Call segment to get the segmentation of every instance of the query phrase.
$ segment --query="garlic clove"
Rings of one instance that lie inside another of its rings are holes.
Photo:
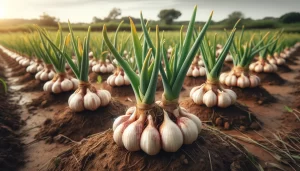
[[[219,78],[220,82],[220,83],[224,84],[225,82],[225,80],[228,75],[228,73],[222,73]]]
[[[141,136],[140,145],[141,149],[146,153],[149,155],[154,155],[158,154],[161,148],[160,137],[160,135],[153,122],[152,116],[150,115],[148,115],[148,125],[144,130]]]
[[[232,75],[230,74],[226,77],[225,81],[225,85],[230,86],[231,86],[231,79]]]
[[[186,144],[191,144],[197,139],[198,135],[198,129],[195,123],[190,119],[186,117],[181,117],[177,118],[177,124],[181,131],[183,136],[183,143]]]
[[[135,112],[136,108],[135,106],[128,108],[125,114],[126,115],[130,115]]]
[[[35,75],[35,79],[40,79],[40,74],[41,76],[42,71],[40,71]]]
[[[146,117],[147,116],[143,115],[144,114],[140,115],[139,119],[129,125],[124,131],[122,135],[122,140],[125,148],[129,151],[136,151],[140,150],[140,141],[142,133],[144,128],[144,124]]]
[[[92,92],[88,89],[87,88],[87,92],[85,96],[84,97],[84,108],[92,111],[96,110],[100,105],[101,103],[100,99],[97,94],[96,94]]]
[[[131,84],[129,79],[127,75],[125,73],[124,76],[125,85],[130,85]]]
[[[111,100],[111,95],[109,91],[105,90],[97,90],[97,94],[100,99],[100,103],[101,102],[100,106],[104,106],[108,105]]]
[[[237,77],[234,75],[231,76],[230,85],[232,86],[236,86],[237,84]]]
[[[45,72],[42,72],[40,76],[40,80],[45,81],[49,80],[47,72],[43,71]]]
[[[100,72],[103,73],[107,73],[107,67],[105,65],[101,65],[100,68]]]
[[[273,68],[272,65],[268,64],[265,64],[264,69],[263,67],[264,72],[269,72],[267,73],[272,72],[273,72]]]
[[[196,68],[194,68],[193,72],[192,70],[192,75],[193,77],[197,77],[200,76],[200,71]]]
[[[175,152],[182,146],[183,142],[183,136],[181,131],[177,125],[172,121],[170,119],[167,113],[167,112],[164,111],[164,120],[159,129],[159,130],[161,137],[161,141],[163,150],[167,152]]]
[[[130,115],[121,115],[123,116],[118,116],[120,117],[116,118],[113,124],[113,131],[121,124],[126,121],[130,118]]]
[[[79,84],[79,80],[74,78],[71,78],[71,80],[73,84],[73,89],[77,89]]]
[[[116,128],[114,131],[113,136],[114,141],[115,141],[118,146],[123,147],[124,145],[122,140],[122,136],[124,131],[129,125],[130,124],[135,121],[136,115],[136,113],[133,113],[128,120],[122,123],[118,126]]]
[[[231,104],[234,104],[236,102],[237,96],[235,92],[229,89],[224,89],[224,91],[228,93],[228,94],[231,99]]]
[[[192,98],[194,102],[194,103],[199,104],[203,104],[203,98],[204,94],[203,87],[200,88],[193,93]]]
[[[203,87],[204,84],[200,85],[202,86],[197,86],[192,88],[190,92],[190,96],[192,99],[194,92],[202,87]]]
[[[262,72],[264,68],[261,64],[257,64],[254,69],[255,72]]]
[[[199,134],[202,128],[202,123],[200,119],[196,116],[195,115],[188,112],[187,111],[186,109],[182,108],[181,109],[181,115],[186,117],[192,120],[196,125],[198,129],[198,132]]]
[[[64,79],[61,83],[61,87],[62,91],[69,91],[73,89],[73,82],[68,79]]]
[[[251,63],[249,66],[249,70],[253,71],[254,70],[256,65],[258,64],[256,63]]]
[[[193,71],[191,67],[189,67],[187,74],[187,76],[192,76]]]
[[[53,78],[55,74],[56,73],[51,70],[49,74],[48,72],[48,79],[53,79]]]
[[[115,85],[117,86],[121,86],[125,84],[125,81],[123,76],[119,74],[115,79]]]
[[[215,93],[211,90],[207,91],[203,96],[203,103],[208,107],[212,107],[216,105],[217,105],[217,97]]]
[[[52,91],[52,87],[54,82],[51,80],[49,81],[48,81],[44,84],[43,89],[43,90],[47,92],[51,92]]]
[[[58,94],[56,93],[61,93],[62,91],[61,86],[61,82],[59,80],[55,81],[55,82],[52,86],[52,92]]]
[[[76,112],[80,112],[84,110],[84,103],[83,99],[84,100],[82,95],[80,93],[76,93],[76,92],[72,94],[69,98],[68,103],[71,110]]]
[[[206,75],[206,71],[204,67],[200,67],[199,70],[200,72],[200,76],[205,76]]]
[[[110,79],[108,83],[109,83],[109,85],[113,86],[117,85],[115,83],[116,76],[114,75],[112,75],[112,77]]]
[[[232,103],[231,104],[231,99],[229,94],[225,92],[219,92],[218,95],[218,107],[225,108],[231,105]]]

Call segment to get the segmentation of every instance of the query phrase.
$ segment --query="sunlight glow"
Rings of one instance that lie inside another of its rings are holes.
[[[0,1],[0,18],[4,18],[5,16],[5,9],[3,8],[5,8],[3,3],[2,2],[4,1]]]

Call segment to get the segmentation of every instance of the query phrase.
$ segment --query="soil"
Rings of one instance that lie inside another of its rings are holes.
[[[102,83],[102,88],[108,90],[114,98],[115,97],[130,96],[134,95],[134,93],[132,89],[131,85],[123,86],[118,87],[118,86],[113,87],[107,84],[106,80],[105,82]]]
[[[48,92],[42,92],[40,96],[36,98],[33,98],[31,102],[26,104],[29,108],[31,106],[38,107],[42,107],[44,108],[52,105],[59,104],[67,102],[69,97],[72,95],[73,91],[68,91],[70,92],[65,92],[57,94],[55,94]]]
[[[209,108],[203,105],[198,105],[194,103],[192,99],[188,99],[180,101],[180,106],[186,109],[191,113],[196,115],[197,116],[205,123],[212,124],[220,127],[225,130],[228,130],[234,128],[240,129],[243,131],[250,129],[257,130],[259,130],[262,123],[258,121],[258,120],[255,116],[247,107],[237,103],[236,104],[226,108],[222,108],[216,107]]]
[[[212,169],[221,171],[230,170],[238,170],[241,168],[246,171],[255,170],[255,169],[247,158],[237,148],[242,149],[238,144],[236,148],[228,143],[227,144],[226,139],[222,136],[219,138],[207,130],[203,130],[197,140],[191,145],[185,145],[178,151],[174,153],[168,153],[161,151],[157,156],[149,156],[140,151],[136,152],[129,152],[122,147],[118,147],[114,142],[112,136],[114,131],[108,130],[76,145],[72,148],[58,157],[54,158],[48,168],[52,171],[64,170],[65,171],[96,170],[196,170],[207,171]],[[221,138],[225,139],[223,142]]]
[[[281,73],[292,72],[292,69],[286,64],[282,65],[277,65],[278,69],[277,72]]]
[[[232,87],[230,88],[237,94],[237,98],[240,100],[252,100],[256,101],[259,105],[272,103],[276,102],[276,98],[272,95],[265,89],[261,86],[257,86],[259,87],[250,88],[246,88]]]
[[[48,137],[47,141],[52,143],[54,137],[61,134],[75,141],[79,141],[89,135],[93,134],[109,129],[112,125],[114,120],[117,116],[125,114],[126,106],[117,101],[112,100],[110,104],[106,107],[100,108],[95,111],[86,111],[77,113],[71,111],[68,107],[62,110],[61,110],[54,114],[54,119],[47,119],[44,124],[40,132],[36,136],[37,139],[45,139],[45,137]],[[64,138],[60,139],[59,138],[59,142],[65,142]]]
[[[275,85],[282,85],[287,82],[286,81],[286,80],[281,77],[281,76],[276,73],[253,73],[256,74],[260,79],[262,84]]]
[[[206,82],[206,77],[204,76],[200,76],[202,77],[195,77],[197,78],[193,77],[186,77],[184,81],[183,85],[189,87],[200,86],[202,84]]]

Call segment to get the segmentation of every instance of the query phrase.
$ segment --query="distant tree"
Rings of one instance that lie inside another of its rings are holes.
[[[232,13],[228,15],[227,23],[231,26],[233,26],[239,19],[243,19],[244,18],[244,14],[242,12],[238,11],[236,11],[232,12]]]
[[[110,12],[107,17],[107,19],[111,20],[115,20],[117,17],[121,15],[121,9],[119,8],[113,8]]]
[[[45,26],[56,26],[58,21],[60,20],[55,17],[51,16],[48,14],[44,12],[41,16],[40,14],[39,23],[40,25]]]
[[[287,13],[283,15],[279,18],[279,22],[280,21],[283,23],[296,23],[300,22],[300,13],[298,12],[289,12],[291,13]]]
[[[98,23],[102,21],[102,19],[101,18],[97,18],[95,15],[92,20],[93,23]]]
[[[181,15],[181,12],[174,9],[164,9],[163,11],[162,9],[158,15],[159,18],[167,24],[172,24],[172,23],[174,19],[178,19]]]

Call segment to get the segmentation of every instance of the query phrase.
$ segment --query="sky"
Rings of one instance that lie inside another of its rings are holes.
[[[0,18],[23,18],[30,19],[37,18],[44,12],[45,12],[60,19],[60,21],[64,22],[70,19],[71,22],[91,22],[93,17],[103,18],[108,15],[110,10],[115,7],[120,8],[122,12],[122,16],[128,16],[139,17],[141,9],[145,18],[153,20],[158,20],[157,16],[160,10],[165,9],[175,9],[181,11],[182,14],[178,21],[183,20],[189,20],[194,6],[198,5],[197,21],[206,21],[211,11],[214,10],[213,21],[219,21],[227,17],[232,11],[242,11],[246,18],[260,19],[269,16],[278,17],[288,12],[300,12],[300,0],[0,0]]]

